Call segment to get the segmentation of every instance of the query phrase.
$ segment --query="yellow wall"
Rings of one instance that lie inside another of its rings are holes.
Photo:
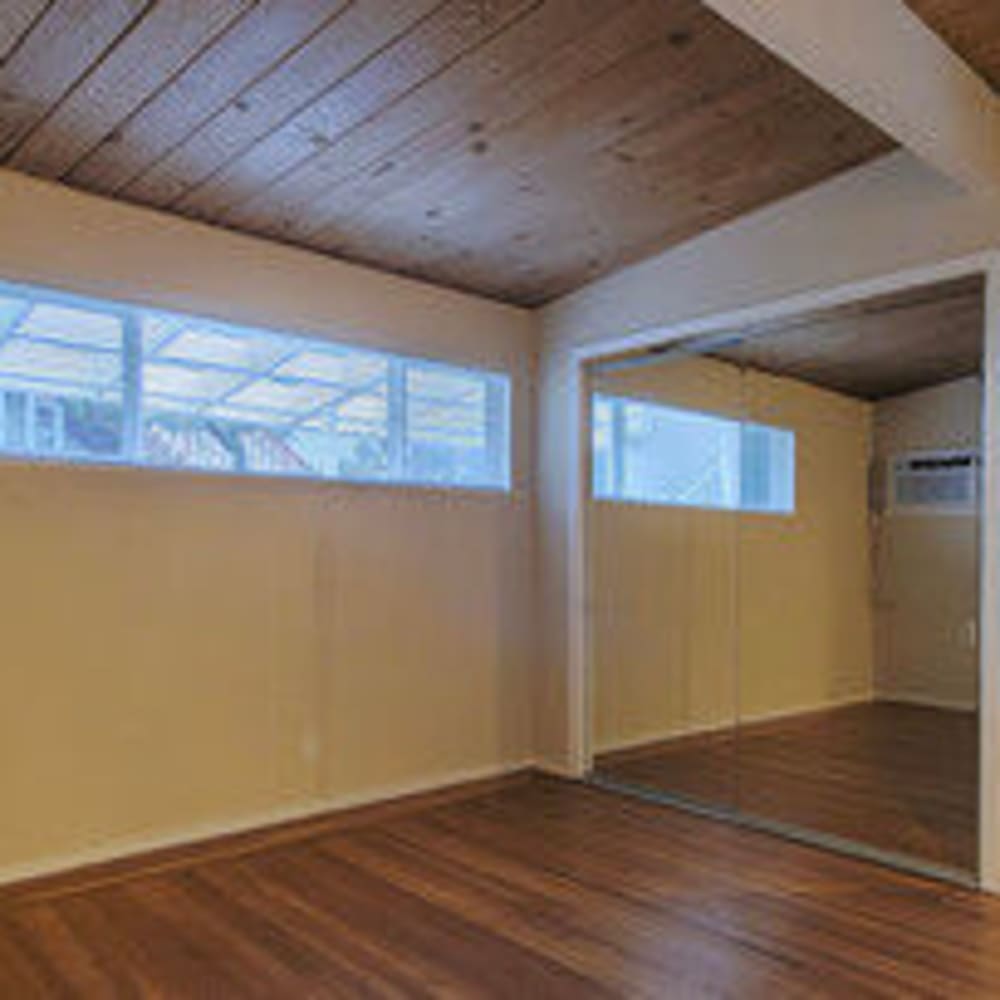
[[[793,429],[796,435],[796,513],[790,517],[634,504],[592,502],[590,516],[595,743],[598,748],[620,746],[745,719],[766,717],[871,697],[873,664],[867,512],[870,406],[790,379],[749,372],[712,360],[698,358],[598,375],[595,381],[601,389],[734,416]]]
[[[532,454],[534,327],[529,313],[98,199],[0,171],[0,277],[506,370],[514,386],[514,492],[503,495],[158,472],[0,463],[0,550],[2,557],[3,660],[0,675],[0,879],[523,764],[531,754],[530,681],[534,650]]]
[[[976,640],[979,598],[979,516],[970,515],[929,515],[886,511],[875,523],[876,582],[876,690],[878,697],[963,709],[974,708],[978,701],[978,646]],[[884,465],[893,455],[912,450],[977,448],[981,441],[982,393],[979,377],[969,377],[879,402],[874,408],[874,449],[877,461]]]

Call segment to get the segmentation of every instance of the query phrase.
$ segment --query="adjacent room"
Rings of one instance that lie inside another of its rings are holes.
[[[998,996],[1000,982],[1000,451],[1000,5],[974,0],[276,0],[0,0],[0,998]]]

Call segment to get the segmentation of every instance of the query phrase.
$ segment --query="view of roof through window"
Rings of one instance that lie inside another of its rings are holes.
[[[178,316],[156,311],[90,303],[18,289],[0,288],[0,447],[6,454],[238,472],[495,488],[506,488],[509,480],[509,379],[506,375]]]

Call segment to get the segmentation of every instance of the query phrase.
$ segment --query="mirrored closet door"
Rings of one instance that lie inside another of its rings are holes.
[[[588,512],[594,771],[598,780],[880,860],[966,881],[977,873],[979,604],[982,284],[963,279],[644,354],[608,360],[591,372],[593,493]]]
[[[691,803],[730,811],[737,805],[739,773],[735,757],[739,701],[737,664],[739,525],[735,513],[739,500],[742,421],[741,376],[736,368],[716,365],[700,357],[681,354],[647,364],[610,365],[594,374],[592,402],[593,438],[593,497],[588,522],[592,587],[593,726],[597,773],[609,781],[677,796]]]

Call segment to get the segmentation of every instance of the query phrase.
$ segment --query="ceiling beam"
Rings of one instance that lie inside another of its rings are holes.
[[[717,13],[763,45],[972,194],[992,199],[1000,198],[1000,97],[900,0],[785,0],[704,0]]]

